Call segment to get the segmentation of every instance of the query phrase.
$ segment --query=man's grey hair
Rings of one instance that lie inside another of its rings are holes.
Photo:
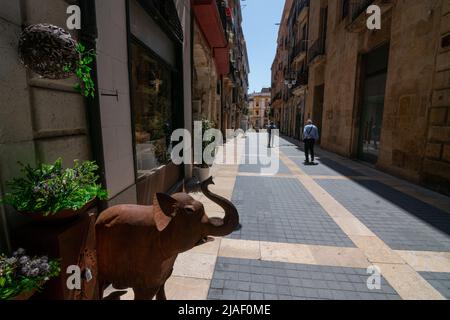
[[[313,121],[310,119],[308,119],[307,122],[308,125],[313,124]]]

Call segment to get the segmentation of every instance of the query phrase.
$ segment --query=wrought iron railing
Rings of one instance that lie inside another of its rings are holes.
[[[300,42],[298,43],[292,48],[290,56],[291,61],[293,61],[296,57],[302,53],[306,52],[307,48],[307,41],[305,40],[300,40]]]
[[[227,3],[223,0],[216,0],[223,28],[226,33],[227,29],[227,12],[226,14],[227,7]]]
[[[293,91],[299,87],[302,87],[308,85],[309,75],[309,74],[308,70],[304,71],[305,70],[300,70],[297,74],[296,79],[296,83],[292,88]]]
[[[282,99],[282,92],[280,91],[277,93],[276,93],[272,99],[273,103],[274,102],[278,100]]]
[[[317,40],[313,43],[309,49],[309,52],[308,63],[310,63],[317,57],[325,54],[325,37],[323,36]]]
[[[297,21],[297,19],[301,12],[310,5],[310,0],[295,0],[295,2],[293,6],[294,9],[291,12],[288,21],[290,31],[291,30],[293,30],[295,25]]]
[[[354,21],[364,12],[365,12],[368,7],[372,4],[373,4],[375,0],[351,0],[350,2],[350,6],[351,20]]]

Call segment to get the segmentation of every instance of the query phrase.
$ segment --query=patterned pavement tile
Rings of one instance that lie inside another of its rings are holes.
[[[450,300],[450,273],[440,273],[424,272],[420,272],[420,275],[426,280],[438,291],[447,299]]]
[[[432,206],[405,194],[377,181],[350,181],[328,180],[318,180],[317,183],[329,193],[394,250],[450,252],[450,215]]]
[[[353,243],[305,188],[297,179],[266,177],[249,177],[239,176],[236,180],[232,200],[238,209],[240,214],[242,228],[228,237],[235,239],[318,245],[344,247],[356,247]]]
[[[364,174],[351,169],[337,162],[325,157],[322,157],[315,160],[316,165],[304,165],[304,159],[296,158],[291,158],[292,161],[296,163],[297,167],[298,165],[302,171],[311,176],[364,176]]]
[[[365,269],[295,264],[254,260],[223,258],[219,256],[208,295],[209,300],[237,300],[241,299],[260,300],[306,300],[310,299],[317,300],[397,300],[401,298],[383,277],[380,290],[370,290],[367,286],[368,275]]]
[[[259,140],[258,149],[251,150],[249,146],[251,139],[246,139],[245,146],[244,155],[242,159],[239,168],[239,172],[244,173],[253,173],[258,174],[263,173],[262,168],[269,169],[272,163],[279,166],[274,168],[277,169],[273,174],[289,174],[291,173],[285,164],[281,161],[276,153],[274,153],[274,149],[267,149],[266,145],[261,143]]]

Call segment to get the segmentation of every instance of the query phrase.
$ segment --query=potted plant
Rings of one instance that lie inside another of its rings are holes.
[[[63,220],[75,217],[84,212],[90,207],[96,198],[103,200],[107,199],[107,191],[102,188],[97,182],[98,178],[96,174],[98,167],[95,162],[87,161],[81,163],[76,160],[73,167],[64,169],[62,165],[62,160],[58,159],[54,164],[41,164],[36,168],[26,165],[21,164],[24,177],[17,178],[6,184],[11,188],[11,192],[6,194],[0,203],[9,204],[19,212],[35,220],[43,221],[56,220]]]
[[[58,261],[54,260],[49,260],[47,256],[39,257],[28,257],[24,249],[19,249],[9,258],[4,255],[0,255],[0,300],[28,300],[37,291],[41,290],[43,285],[51,278],[58,276],[60,272],[60,265]]]
[[[203,139],[202,146],[202,164],[195,164],[193,174],[199,181],[201,183],[208,179],[210,176],[210,169],[213,163],[207,163],[203,156],[206,149],[211,144],[216,142],[214,136],[208,133],[208,130],[215,128],[215,124],[209,120],[203,119],[202,122],[202,135]],[[215,157],[215,150],[213,155]]]

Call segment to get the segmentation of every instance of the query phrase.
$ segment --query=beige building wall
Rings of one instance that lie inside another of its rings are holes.
[[[277,50],[272,67],[272,97],[273,119],[280,128],[283,134],[283,124],[285,120],[285,107],[286,103],[285,98],[288,89],[285,84],[285,80],[287,77],[286,71],[288,66],[288,47],[286,39],[288,35],[287,27],[289,15],[294,0],[286,0],[281,19],[280,24],[277,42]]]
[[[267,111],[270,105],[271,97],[271,93],[255,93],[250,95],[249,114],[249,119],[252,129],[263,129],[266,124],[268,123],[269,119],[267,116]]]
[[[24,68],[18,60],[18,38],[24,25],[46,22],[60,26],[66,29],[66,11],[69,1],[55,0],[44,0],[40,1],[28,0],[23,1],[11,0],[3,0],[0,4],[0,70],[0,137],[0,181],[3,191],[7,192],[5,181],[10,180],[19,174],[18,160],[34,165],[37,161],[51,162],[62,156],[65,165],[71,165],[74,159],[86,160],[91,158],[85,102],[82,96],[73,89],[75,78],[59,81],[42,79]],[[25,219],[7,208],[2,208],[5,212],[6,219],[1,219],[2,227],[8,222],[11,230]],[[70,1],[71,5],[78,1]],[[4,247],[5,241],[0,240]]]
[[[392,1],[392,5],[383,5],[382,30],[374,32],[366,28],[364,19],[351,25],[345,20],[341,19],[341,1],[329,1],[326,62],[325,69],[325,88],[322,142],[324,148],[345,156],[356,157],[358,152],[358,142],[360,122],[360,108],[362,67],[361,56],[386,43],[390,44],[389,60],[379,156],[376,167],[418,183],[424,183],[442,192],[450,193],[450,159],[446,158],[450,142],[448,113],[450,84],[448,78],[450,66],[449,47],[443,48],[441,44],[444,36],[449,34],[450,30],[448,19],[449,1],[420,1]],[[322,66],[311,65],[310,83],[321,83]],[[306,112],[310,112],[313,104],[311,91]],[[313,39],[315,28],[310,28],[310,35]],[[310,11],[316,10],[314,4]]]

